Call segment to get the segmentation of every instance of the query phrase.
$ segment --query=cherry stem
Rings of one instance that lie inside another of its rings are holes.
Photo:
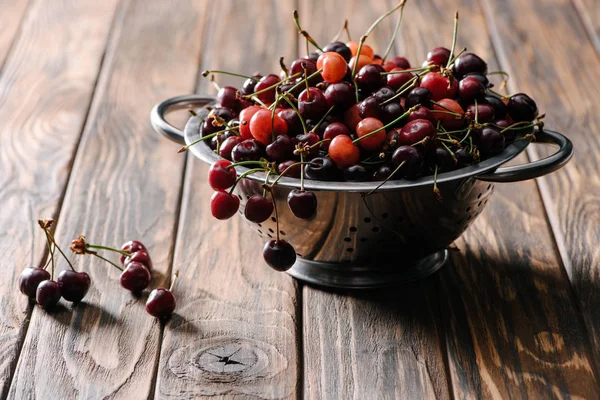
[[[308,147],[309,150],[321,145],[323,143],[331,141],[333,139],[327,138],[326,138],[319,141]]]
[[[293,102],[288,99],[287,96],[283,95],[283,99],[288,103],[295,112],[299,118],[303,128],[303,133],[307,133],[307,127],[303,118],[299,112],[297,108],[293,103]]]
[[[307,81],[321,73],[323,69],[321,69],[323,68],[319,69],[315,72],[306,78],[305,78],[299,82],[291,88],[287,90],[288,93],[292,93],[293,91],[299,87],[304,84],[304,81]],[[302,72],[301,72],[297,74],[302,74]]]
[[[421,105],[417,105],[410,108],[403,114],[388,124],[381,127],[365,135],[353,140],[352,143],[355,144],[361,140],[371,136],[378,132],[382,130],[384,130],[390,127],[409,115],[413,112],[417,110],[421,107]]]
[[[478,119],[478,104],[477,99],[474,99],[475,111],[475,113],[474,120],[476,124],[479,124]]]
[[[406,161],[402,161],[390,175],[375,188],[373,189],[364,196],[364,197],[368,196],[372,194],[380,188],[394,176],[401,168],[405,165]]]
[[[456,116],[461,117],[461,114],[457,113],[451,109],[439,103],[432,100],[431,99],[431,103],[436,105],[442,108],[448,112],[448,113]],[[435,111],[442,111],[440,110],[431,110],[432,112]]]
[[[323,52],[323,50],[306,31],[302,29],[299,22],[299,18],[298,11],[294,10],[293,14],[293,18],[299,33],[305,37],[313,46],[322,52]]]
[[[266,187],[268,187],[268,183],[270,176],[272,172],[272,169],[269,169],[267,173],[266,173],[264,186],[263,187],[263,191],[262,196],[266,198]]]
[[[274,84],[268,87],[261,90],[248,95],[244,95],[243,97],[248,99],[254,97],[259,94],[261,94],[268,91],[273,89],[285,83],[287,80],[299,77],[304,73],[300,72],[290,76],[283,80],[281,80]]]
[[[213,133],[202,137],[189,144],[185,146],[184,146],[178,150],[178,154],[186,151],[192,146],[201,142],[205,140],[210,139],[218,135],[228,131],[234,131],[238,129],[233,127],[231,128],[227,128]]]
[[[286,172],[292,168],[299,165],[303,165],[312,164],[312,162],[296,162],[287,167],[282,173],[278,175],[276,179],[270,185],[271,188],[273,188],[278,182],[281,178],[285,176]]]
[[[344,29],[345,30],[348,40],[348,41],[352,41],[351,36],[348,25],[348,21],[347,19],[345,20]]]
[[[211,75],[211,83],[215,88],[218,93],[221,89],[221,88],[217,82],[215,81],[214,76],[215,75]]]
[[[389,42],[385,52],[382,58],[382,64],[386,59],[391,51],[392,47],[395,42],[403,17],[403,12],[406,1],[403,1],[400,8],[400,14],[395,26],[393,34]]]
[[[510,99],[511,96],[509,95],[503,95],[500,93],[490,88],[487,89],[492,93],[495,94],[503,99]]]
[[[227,169],[233,168],[237,166],[250,165],[257,165],[257,164],[262,166],[265,167],[269,164],[268,163],[263,161],[255,161],[249,160],[251,161],[242,161],[230,164],[224,168]]]
[[[337,42],[344,31],[345,30],[347,31],[348,20],[346,18],[343,25],[336,35],[331,41],[332,42]],[[349,38],[348,40],[350,40]]]
[[[456,157],[454,152],[445,144],[445,140],[441,139],[440,140],[440,141],[442,145],[450,154],[453,159],[455,164],[459,163]]]
[[[238,183],[247,176],[254,173],[258,172],[262,172],[266,170],[263,168],[253,168],[255,169],[250,169],[241,174],[239,177],[237,177],[236,181],[229,191],[228,193],[231,195],[235,189]]]
[[[335,108],[335,104],[333,107],[332,105],[329,109],[317,123],[315,126],[315,129],[319,129],[318,128],[323,122],[326,118],[333,110]]]
[[[278,210],[274,194],[271,191],[271,198],[274,208],[275,212],[276,226],[276,240],[278,241],[280,240],[279,227],[279,221]],[[272,189],[275,182],[274,182],[271,186]]]
[[[431,68],[431,67],[427,66],[429,67],[412,68],[410,69],[404,69],[400,71],[396,71],[382,72],[379,74],[384,75],[391,75],[407,73],[412,72],[418,72],[426,70],[428,70],[428,73]]]
[[[52,271],[54,271],[54,249],[52,248],[50,239],[45,229],[44,231],[49,251],[49,257],[50,257],[46,264],[44,268],[45,270],[47,267],[49,262],[51,262],[52,266]]]
[[[453,58],[457,38],[458,26],[459,15],[458,11],[456,11],[454,21],[453,40],[450,54],[446,67],[447,69],[450,65],[451,61]]]
[[[272,128],[271,135],[271,140],[274,141],[276,136],[275,133],[275,128],[274,126],[275,122],[274,116],[275,118],[275,111],[280,100],[280,97],[278,96],[275,101],[274,104],[274,106],[271,112],[271,130]]]
[[[449,65],[450,65],[461,55],[466,51],[467,51],[467,48],[465,47],[463,47],[460,52],[459,52],[456,54],[451,58],[449,58]]]
[[[446,114],[455,116],[459,116],[461,115],[457,113],[452,111],[442,110],[430,110],[431,113],[435,113]]]
[[[231,72],[220,70],[206,70],[202,72],[202,77],[206,77],[210,74],[222,74],[239,77],[247,79],[251,79],[255,81],[259,81],[259,78]]]
[[[200,119],[203,122],[205,122],[204,118],[203,118],[193,110],[191,109],[189,109],[188,112],[193,116]]]
[[[285,73],[286,79],[289,75],[289,71],[287,67],[284,62],[284,57],[282,56],[281,58],[280,56],[279,63],[282,70]]]
[[[416,76],[415,76],[408,81],[398,89],[395,95],[389,99],[381,103],[382,106],[396,99],[413,87],[414,85],[420,77],[431,71],[431,67],[428,67],[428,68]]]
[[[49,229],[50,228],[45,228],[46,231],[54,245],[55,249],[58,249],[61,254],[67,262],[72,271],[76,271],[75,270],[72,264],[60,247],[58,246],[54,237],[52,233]]]
[[[458,142],[462,144],[469,136],[470,138],[471,129],[468,129],[465,135],[460,141],[461,142]]]
[[[437,186],[437,181],[438,169],[439,169],[437,164],[435,165],[434,176],[433,180],[434,184],[433,191],[438,201],[442,201],[442,197],[439,190]]]
[[[300,179],[301,179],[300,187],[301,191],[304,191],[304,168],[301,168],[301,175]],[[304,155],[302,151],[300,154],[300,162],[303,163],[304,161]]]
[[[93,253],[93,255],[106,262],[112,265],[118,269],[122,272],[124,271],[124,269],[118,266],[118,265],[111,261],[101,256],[96,253]]]
[[[104,250],[112,251],[118,253],[127,257],[131,256],[131,254],[133,253],[122,250],[115,249],[107,246],[98,245],[92,244],[87,244],[86,242],[86,248],[90,248]]]
[[[169,291],[173,292],[173,288],[176,281],[179,276],[179,270],[176,270],[172,277],[171,282],[169,287]]]

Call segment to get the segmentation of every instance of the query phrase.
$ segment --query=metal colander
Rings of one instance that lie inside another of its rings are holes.
[[[528,164],[510,167],[498,168],[524,150],[530,142],[525,140],[515,141],[500,154],[472,166],[438,175],[437,183],[442,199],[438,200],[433,193],[433,177],[429,176],[414,180],[389,181],[371,195],[364,196],[381,182],[327,182],[306,180],[304,188],[315,192],[318,200],[317,214],[310,220],[297,219],[289,209],[286,201],[289,191],[300,188],[300,180],[295,178],[282,178],[273,191],[279,215],[279,236],[292,244],[297,252],[297,263],[287,272],[298,279],[321,286],[345,288],[372,288],[413,281],[432,274],[444,264],[448,257],[446,248],[459,237],[483,210],[494,190],[494,182],[514,182],[542,176],[563,166],[571,158],[573,151],[571,142],[562,134],[547,130],[537,130],[536,143],[549,143],[559,146],[559,150],[551,156]],[[171,110],[204,106],[214,101],[213,97],[192,95],[172,98],[156,105],[151,112],[151,121],[154,128],[176,142],[189,144],[200,137],[201,119],[194,117],[189,119],[183,132],[169,124],[164,117]],[[242,214],[247,200],[254,194],[261,194],[265,175],[259,172],[242,180],[234,190],[241,200],[240,210]],[[252,224],[253,229],[266,240],[276,237],[277,221],[274,213],[271,218],[260,224]],[[195,156],[209,164],[220,158],[204,142],[189,148]],[[248,169],[236,167],[238,175]]]

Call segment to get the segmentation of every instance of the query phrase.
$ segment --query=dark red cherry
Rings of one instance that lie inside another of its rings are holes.
[[[343,170],[344,180],[352,182],[361,182],[368,181],[370,177],[370,174],[364,166],[360,165],[355,165],[347,167]]]
[[[234,132],[232,131],[227,131],[215,136],[210,140],[210,144],[209,147],[214,150],[215,150],[221,146],[225,140],[226,140],[230,137],[234,137],[236,136]],[[235,121],[235,119],[231,121],[231,122]]]
[[[322,91],[314,87],[311,87],[302,91],[298,98],[298,111],[304,119],[312,119],[319,120],[327,111],[329,107],[326,98]]]
[[[346,126],[346,125],[340,122],[333,122],[326,127],[323,135],[323,139],[330,139],[329,141],[325,141],[322,146],[324,150],[328,150],[330,142],[335,137],[340,135],[344,135],[351,136],[350,132]]]
[[[470,102],[476,99],[480,100],[484,98],[486,90],[486,86],[476,78],[471,76],[467,76],[459,82],[458,91],[459,96],[463,101]]]
[[[269,74],[259,80],[255,87],[254,92],[256,93],[280,82],[280,80],[278,76],[274,74]],[[264,92],[257,94],[257,98],[264,103],[268,105],[272,104],[275,100],[276,96],[276,89],[272,88]]]
[[[424,163],[424,158],[420,151],[415,148],[416,147],[403,145],[397,148],[392,155],[392,163],[395,168],[404,162],[403,166],[399,170],[398,174],[409,179],[414,179],[422,174]]]
[[[288,136],[293,137],[303,133],[303,129],[302,124],[298,115],[295,110],[291,108],[287,108],[278,112],[277,115],[284,120],[288,128],[287,133]]]
[[[134,293],[138,293],[145,289],[149,284],[151,279],[151,275],[148,269],[142,264],[138,262],[133,261],[128,264],[125,269],[120,276],[120,283],[122,287]]]
[[[208,181],[210,186],[215,190],[224,190],[231,187],[235,183],[236,179],[236,171],[234,167],[228,168],[227,167],[233,165],[230,161],[222,159],[214,162],[209,169],[208,174]]]
[[[450,171],[456,169],[457,163],[449,152],[445,147],[441,146],[436,146],[434,150],[434,162],[438,167],[438,172],[443,172]]]
[[[292,140],[287,135],[281,135],[276,137],[276,138],[273,142],[266,146],[266,153],[270,160],[277,161],[283,161],[292,157],[293,156],[294,146]]]
[[[370,97],[365,98],[362,102],[358,103],[358,112],[361,118],[363,119],[367,118],[371,118],[380,119],[380,105],[379,107],[380,102],[373,96],[368,96]]]
[[[236,195],[223,191],[215,191],[211,198],[210,204],[211,208],[211,212],[214,217],[220,220],[230,219],[239,209],[240,199]]]
[[[232,156],[231,154],[234,147],[243,141],[243,139],[239,136],[230,136],[223,141],[219,148],[219,155],[224,158],[228,160],[231,160]]]
[[[254,139],[248,139],[243,141],[237,145],[232,149],[231,155],[233,162],[250,161],[258,161],[264,154],[264,147],[259,142]]]
[[[255,194],[249,198],[246,204],[244,212],[246,219],[252,222],[257,223],[261,223],[267,220],[271,215],[274,209],[274,206],[272,201],[258,194]]]
[[[387,85],[394,90],[398,90],[413,78],[413,74],[409,72],[402,73],[392,74],[387,75]],[[404,70],[401,68],[394,68],[389,72],[398,72]]]
[[[359,88],[364,91],[371,92],[378,89],[386,84],[387,80],[386,76],[381,74],[385,69],[381,65],[373,64],[369,64],[362,67],[355,76],[355,80]]]
[[[518,93],[510,97],[507,105],[508,115],[512,118],[514,122],[533,121],[538,115],[538,110],[537,105],[533,99],[526,94],[522,93]]]
[[[503,151],[505,144],[505,139],[503,134],[498,130],[490,126],[482,128],[480,135],[477,139],[477,146],[481,153],[485,157],[497,154]]]
[[[141,242],[136,240],[132,240],[125,243],[121,246],[121,250],[131,253],[136,252],[142,250],[146,250],[146,248]],[[121,264],[124,264],[126,257],[125,255],[121,255],[120,260]]]
[[[427,63],[432,63],[439,66],[446,66],[449,60],[450,54],[450,50],[444,47],[437,47],[430,51],[427,55],[426,59]]]
[[[381,165],[373,174],[372,179],[375,181],[383,181],[389,178],[392,174],[394,170],[395,169],[388,165]]]
[[[350,48],[343,43],[341,42],[332,42],[328,44],[323,48],[323,52],[335,52],[339,54],[344,58],[346,62],[349,62],[352,57],[352,54]]]
[[[296,178],[300,178],[302,168],[298,161],[294,160],[290,160],[280,163],[277,167],[277,173],[282,174],[285,172],[284,176]]]
[[[296,260],[296,253],[293,247],[285,240],[272,240],[267,242],[263,249],[263,256],[267,264],[272,268],[278,271],[285,271],[291,268],[294,264]]]
[[[332,160],[328,157],[317,157],[311,160],[310,164],[306,164],[304,168],[305,176],[308,179],[326,181],[335,181],[340,179],[341,175],[340,171]]]
[[[430,108],[431,106],[432,94],[429,89],[420,87],[416,87],[411,90],[407,96],[405,104],[405,108],[408,109],[417,105],[421,105],[425,107]]]
[[[455,77],[460,78],[469,73],[476,73],[484,75],[488,74],[487,73],[487,66],[486,62],[476,55],[472,53],[464,53],[457,58],[454,63],[454,69],[453,69]]]
[[[298,135],[295,139],[297,143],[301,143],[308,146],[312,147],[309,152],[309,153],[312,157],[318,153],[318,146],[314,146],[320,139],[318,135],[314,132],[307,132],[306,134]]]
[[[494,113],[497,119],[504,119],[507,114],[507,105],[503,102],[501,98],[496,95],[492,94],[487,94],[483,100],[484,103],[491,105],[494,109]]]
[[[353,85],[349,82],[345,81],[341,81],[329,85],[325,91],[325,96],[329,107],[335,106],[337,110],[342,111],[346,110],[354,104],[355,97],[354,89]]]
[[[414,111],[407,116],[407,121],[413,121],[417,119],[422,119],[430,121],[434,125],[434,127],[437,122],[435,117],[431,111],[428,108],[424,107],[420,107],[419,109]]]
[[[150,272],[153,268],[153,264],[151,258],[149,254],[146,250],[138,250],[140,251],[133,252],[130,256],[125,259],[124,264],[125,265],[126,265],[130,262],[134,261],[142,263],[143,265],[147,267]]]
[[[215,116],[221,118],[226,121],[230,121],[234,117],[234,113],[231,109],[222,107],[218,107],[211,110],[211,111],[201,126],[202,132],[202,136],[206,136],[213,133],[220,131],[226,128],[225,126],[220,126],[215,120]]]
[[[302,74],[299,79],[303,79],[313,74],[318,70],[316,62],[310,59],[306,58],[301,58],[294,61],[291,65],[290,69],[290,73],[293,75],[300,73]],[[310,85],[315,85],[323,80],[320,74],[316,75],[308,81]],[[304,69],[306,69],[306,76],[304,70]]]
[[[304,219],[310,219],[316,215],[317,209],[317,197],[313,192],[301,190],[293,189],[289,194],[287,198],[287,202],[289,207],[292,212],[297,218]]]
[[[490,84],[489,80],[486,75],[483,75],[479,73],[468,73],[463,76],[463,80],[468,77],[474,78],[483,84],[485,88],[489,88],[495,86],[492,84]]]
[[[31,298],[35,298],[37,289],[40,283],[51,278],[51,275],[45,270],[41,268],[33,267],[29,267],[24,269],[20,276],[19,281],[19,286],[21,293]]]
[[[388,125],[400,117],[404,112],[402,105],[396,102],[391,102],[381,107],[380,118],[384,125]],[[393,127],[402,125],[403,121],[399,121],[393,125]]]
[[[455,153],[455,156],[457,160],[457,167],[462,167],[470,165],[474,163],[475,162],[474,158],[474,154],[471,150],[470,148],[466,147],[458,149]]]
[[[59,285],[56,281],[50,280],[43,280],[38,286],[36,292],[36,301],[42,308],[47,310],[51,308],[56,305],[59,301],[61,297],[60,289]]]
[[[232,110],[237,110],[240,105],[238,98],[238,90],[231,86],[223,86],[218,92],[216,98],[216,103],[217,107],[224,107],[228,108]]]
[[[477,122],[481,123],[492,122],[495,117],[495,113],[494,108],[490,105],[481,103],[476,106],[472,104],[467,107],[466,114],[468,114],[468,117],[475,120],[475,115],[477,115]],[[475,113],[477,109],[477,114]]]
[[[78,302],[82,300],[88,292],[91,282],[89,275],[84,272],[78,272],[70,270],[64,270],[57,276],[57,282],[59,286],[60,293],[65,300],[73,302]]]
[[[380,103],[382,103],[390,99],[396,94],[394,90],[391,88],[387,86],[383,86],[372,94],[372,98],[373,97]]]
[[[398,68],[407,69],[411,68],[409,61],[405,58],[396,56],[391,60]]]
[[[321,54],[314,52],[310,53],[305,57],[315,62],[317,62],[318,59],[320,55]]]
[[[240,91],[241,95],[249,95],[253,93],[254,93],[256,84],[257,84],[258,80],[262,78],[262,75],[258,74],[256,74],[252,77],[258,79],[253,79],[249,78],[245,80]]]
[[[157,288],[152,291],[149,296],[147,300],[145,308],[148,314],[160,319],[166,319],[171,316],[176,306],[176,302],[175,297],[171,291],[167,289],[163,288]]]
[[[409,122],[403,127],[399,133],[398,137],[398,141],[400,145],[412,145],[423,140],[427,137],[432,138],[435,136],[435,127],[430,121],[422,119],[418,119]]]

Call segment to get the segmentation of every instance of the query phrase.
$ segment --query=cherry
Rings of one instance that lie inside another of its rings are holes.
[[[382,65],[387,73],[388,72],[392,71],[395,68],[397,68],[396,64],[394,62],[390,61],[385,61]]]
[[[280,80],[278,76],[274,74],[269,74],[259,80],[255,87],[254,91],[255,93],[277,84]],[[274,102],[276,97],[276,88],[271,89],[256,95],[259,100],[268,105]]]
[[[490,126],[487,126],[482,129],[477,140],[477,144],[478,148],[483,156],[489,156],[497,154],[503,151],[505,144],[505,139],[501,132],[495,128]]]
[[[77,303],[82,300],[88,292],[91,282],[89,275],[84,272],[78,272],[70,270],[64,270],[58,275],[57,280],[58,286],[59,284],[60,293],[65,300]]]
[[[369,180],[369,173],[365,167],[361,165],[356,165],[345,168],[343,171],[344,179],[351,182],[361,182]]]
[[[215,150],[221,146],[222,144],[227,138],[236,136],[234,132],[232,131],[227,131],[216,135],[216,136],[212,137],[209,147],[214,150]]]
[[[303,129],[302,124],[298,115],[295,110],[291,108],[287,108],[277,112],[277,115],[284,120],[287,126],[287,135],[292,137],[303,133]]]
[[[374,96],[370,96],[365,98],[362,102],[358,103],[358,111],[361,118],[379,118],[380,114],[380,109],[379,105],[380,103]]]
[[[336,52],[327,52],[322,54],[317,62],[317,67],[322,70],[321,75],[326,82],[330,83],[334,83],[339,81],[343,79],[346,73],[347,69],[347,63],[343,56],[342,56]]]
[[[334,181],[338,180],[341,176],[340,171],[329,157],[318,157],[311,160],[310,164],[306,164],[304,168],[305,175],[308,179],[326,181]]]
[[[320,54],[315,52],[311,52],[313,53],[310,53],[305,57],[315,62],[317,61]]]
[[[134,293],[138,293],[145,289],[149,284],[151,279],[151,275],[148,269],[142,264],[138,262],[135,261],[128,263],[125,269],[120,276],[120,283],[122,287]]]
[[[475,77],[471,76],[467,76],[459,82],[458,91],[459,96],[463,101],[470,102],[476,99],[480,100],[484,98],[486,90],[486,86],[479,80]]]
[[[230,161],[222,159],[214,162],[210,167],[208,171],[208,181],[210,186],[215,190],[224,190],[230,187],[235,183],[236,179],[236,172],[235,168],[226,168],[232,164]]]
[[[173,293],[169,290],[161,287],[153,290],[148,297],[145,308],[148,314],[160,319],[166,319],[171,316],[176,306],[176,301]]]
[[[278,271],[285,271],[291,268],[294,264],[296,260],[296,254],[294,249],[286,240],[272,240],[267,242],[263,249],[263,256],[267,264],[272,268]]]
[[[306,119],[314,119],[319,120],[327,111],[329,107],[326,99],[322,91],[316,88],[311,87],[302,91],[298,98],[298,110],[302,117]]]
[[[219,148],[219,155],[224,158],[228,160],[231,160],[231,155],[233,148],[244,140],[239,136],[230,136],[223,141]]]
[[[201,126],[203,136],[211,134],[224,129],[224,126],[213,125],[213,121],[215,121],[215,116],[221,118],[226,121],[232,120],[233,116],[233,111],[228,108],[221,107],[219,108],[215,108],[210,112],[205,120]]]
[[[406,58],[397,56],[390,60],[399,68],[403,69],[407,69],[411,68],[409,61]]]
[[[452,156],[445,147],[441,146],[436,146],[434,150],[434,157],[435,163],[438,167],[440,172],[450,171],[455,169],[457,164]]]
[[[342,123],[338,122],[333,122],[326,127],[323,135],[323,139],[328,139],[333,140],[337,136],[341,135],[345,135],[350,136],[350,132],[346,126]],[[322,146],[325,150],[329,150],[330,141],[325,141]]]
[[[372,60],[374,56],[374,52],[373,50],[369,45],[363,44],[362,48],[361,49],[361,55],[363,55],[371,59]],[[354,41],[350,41],[346,43],[347,46],[351,51],[352,56],[356,56],[356,55],[358,51],[359,43],[358,43]]]
[[[276,114],[273,114],[272,111],[265,109],[260,109],[252,117],[250,121],[250,131],[252,135],[256,140],[264,145],[267,145],[272,142],[273,138],[280,135],[285,135],[287,132],[287,125],[283,119]]]
[[[526,94],[522,93],[518,93],[510,97],[507,105],[508,115],[512,118],[514,122],[533,121],[538,115],[538,110],[537,105],[533,99]]]
[[[239,129],[241,137],[245,140],[247,139],[251,139],[252,135],[250,131],[250,121],[254,114],[263,108],[259,106],[251,106],[244,109],[240,112],[239,116],[240,124]]]
[[[357,164],[360,158],[360,150],[352,141],[350,137],[346,135],[337,135],[331,142],[329,148],[329,156],[339,168],[345,168]]]
[[[505,118],[507,114],[507,107],[506,105],[499,96],[492,94],[487,94],[484,99],[483,102],[490,105],[494,108],[494,113],[497,118]]]
[[[375,133],[359,141],[360,146],[367,150],[372,151],[379,150],[386,139],[386,131],[382,129]],[[356,128],[356,132],[359,138],[361,138],[383,127],[384,125],[380,120],[373,118],[366,118],[359,122]]]
[[[212,216],[220,220],[230,219],[239,209],[240,199],[236,195],[223,191],[215,191],[212,196],[210,203]]]
[[[261,144],[257,141],[253,139],[248,139],[240,143],[233,148],[231,154],[233,162],[250,161],[257,161],[263,156],[264,150]]]
[[[478,56],[472,53],[464,53],[457,58],[454,62],[454,74],[458,79],[469,73],[478,73],[483,75],[487,75],[487,63]]]
[[[417,119],[407,123],[400,131],[398,135],[398,143],[401,145],[412,145],[422,141],[426,138],[433,138],[435,135],[435,128],[433,124],[429,121],[424,119]]]
[[[29,267],[24,269],[20,276],[19,281],[19,286],[21,293],[31,298],[35,298],[37,289],[40,283],[46,280],[52,279],[50,273],[45,270],[41,268],[33,267]]]
[[[133,240],[125,243],[121,246],[121,250],[127,252],[132,253],[143,250],[147,250],[145,246],[139,241],[135,240]],[[121,264],[124,264],[126,257],[125,255],[121,255],[120,260]]]
[[[372,179],[375,181],[383,181],[389,178],[392,174],[394,170],[388,165],[381,165],[373,174]]]
[[[358,71],[362,69],[365,66],[371,64],[372,60],[372,59],[362,54],[358,57],[358,62],[356,57],[354,56],[350,59],[349,66],[350,70],[353,70],[355,64],[357,64],[356,70]]]
[[[277,161],[282,161],[290,158],[293,156],[294,146],[292,141],[289,137],[285,135],[281,135],[276,137],[275,141],[274,141],[266,147],[266,153],[270,160]]]
[[[463,80],[468,77],[474,78],[483,84],[485,88],[493,87],[495,85],[491,84],[490,84],[489,80],[486,75],[483,75],[479,73],[468,73],[463,76]]]
[[[59,301],[61,297],[60,289],[59,285],[56,281],[50,280],[43,280],[38,286],[36,292],[36,301],[42,308],[47,310],[51,308],[56,305]]]
[[[305,78],[311,75],[317,71],[317,63],[309,58],[300,58],[291,63],[290,69],[290,74],[295,75],[301,73],[302,78]],[[316,84],[320,80],[318,77],[314,77],[318,79],[316,79]],[[303,74],[306,69],[306,75]],[[314,82],[314,78],[312,79]]]
[[[241,95],[249,95],[254,93],[256,84],[257,84],[258,80],[256,79],[249,78],[244,81],[244,82],[240,91]],[[252,78],[258,78],[258,79],[262,78],[262,75],[258,74],[254,74]]]
[[[444,47],[437,47],[430,51],[427,55],[426,60],[427,64],[432,63],[439,66],[444,66],[448,63],[450,56],[451,51]]]
[[[238,98],[238,90],[231,86],[223,86],[218,92],[216,98],[216,103],[217,107],[224,107],[228,108],[232,110],[237,110],[240,105]]]
[[[341,55],[347,63],[350,59],[351,59],[352,55],[350,48],[343,43],[338,41],[334,42],[332,42],[327,44],[323,49],[324,52],[335,52]]]
[[[374,64],[369,64],[362,67],[358,72],[355,77],[356,83],[360,89],[364,91],[371,92],[385,85],[387,80],[386,76],[381,74],[382,72],[386,72],[382,66]]]
[[[138,250],[140,251],[133,252],[130,256],[125,259],[124,265],[126,265],[131,262],[134,261],[141,263],[148,268],[149,271],[152,271],[153,267],[153,264],[151,258],[149,254],[146,250]]]
[[[451,85],[448,78],[436,72],[429,72],[422,78],[420,86],[428,89],[432,94],[432,98],[435,102],[444,98],[454,98],[458,90],[458,85],[456,81],[457,80],[453,80]]]
[[[297,218],[306,220],[311,218],[316,215],[317,207],[317,200],[316,196],[313,192],[302,190],[293,189],[289,194],[287,198],[287,202],[289,207],[292,212]]]
[[[456,130],[462,128],[464,124],[464,112],[461,106],[455,101],[451,99],[441,99],[438,103],[442,106],[440,106],[434,104],[434,110],[438,110],[443,112],[434,113],[437,120],[442,121],[442,126],[448,130]],[[449,114],[447,109],[448,109],[459,115]],[[441,107],[444,106],[445,108]]]
[[[358,105],[355,104],[347,110],[344,114],[344,122],[351,132],[352,133],[354,133],[357,125],[362,119],[360,116],[358,109]]]
[[[381,110],[380,116],[382,121],[384,125],[388,125],[400,117],[404,113],[404,109],[400,103],[392,102],[383,106]],[[402,120],[393,125],[398,126],[402,124]]]
[[[376,102],[382,103],[390,99],[396,94],[394,90],[391,88],[387,86],[383,86],[372,94],[372,98],[373,97],[378,101]]]
[[[424,107],[420,107],[420,108],[410,113],[408,117],[407,118],[408,121],[413,121],[417,119],[422,119],[430,121],[432,124],[436,124],[438,122],[433,114],[429,109]]]
[[[341,81],[329,85],[326,90],[324,94],[329,107],[336,106],[335,110],[342,111],[347,109],[354,104],[354,88],[352,84],[346,81]]]
[[[248,200],[245,207],[244,212],[246,219],[252,222],[257,223],[261,223],[267,220],[271,215],[274,209],[274,206],[272,201],[258,194],[253,194]]]
[[[309,155],[313,156],[317,154],[318,152],[318,148],[312,146],[316,144],[320,139],[318,135],[314,132],[308,132],[305,134],[299,135],[295,138],[297,142],[308,146],[313,147],[309,151]]]
[[[505,120],[498,120],[493,123],[501,130],[501,133],[505,136],[505,141],[512,141],[516,137],[517,133],[520,130],[511,129],[503,131],[505,127],[506,128],[510,126],[509,122]]]
[[[387,75],[387,85],[391,87],[392,89],[397,90],[404,85],[414,77],[412,73],[408,72],[403,73],[391,74]],[[391,72],[395,72],[402,71],[402,68],[396,67],[391,70]]]
[[[415,87],[408,93],[405,104],[406,109],[412,108],[417,105],[421,105],[430,108],[431,105],[432,95],[431,91],[429,89],[421,87]]]
[[[398,173],[403,176],[409,179],[414,179],[421,175],[424,163],[424,158],[420,151],[412,146],[403,145],[397,148],[392,155],[392,164],[397,167],[404,162]]]
[[[277,167],[277,171],[279,174],[283,174],[283,172],[287,170],[287,171],[284,176],[299,178],[301,175],[301,171],[302,169],[300,164],[294,165],[294,164],[298,162],[294,160],[290,160],[280,163]],[[288,171],[287,168],[291,168]]]
[[[480,104],[478,103],[476,108],[475,104],[472,104],[467,107],[466,113],[471,119],[475,119],[476,111],[477,109],[477,121],[480,123],[492,122],[494,120],[495,114],[494,108],[488,104]]]
[[[460,148],[455,152],[455,156],[457,159],[457,167],[462,167],[473,164],[475,160],[474,159],[474,154],[470,149],[464,148]]]

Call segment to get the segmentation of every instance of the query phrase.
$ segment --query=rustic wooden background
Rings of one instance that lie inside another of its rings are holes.
[[[381,14],[394,5],[390,1],[336,0],[218,0],[0,0],[0,253],[3,257],[0,284],[0,399],[194,398],[198,397],[353,399],[390,398],[600,398],[599,374],[600,340],[600,121],[600,8],[595,0],[410,0],[395,51],[418,65],[431,47],[450,44],[454,10],[460,10],[459,44],[487,58],[491,68],[510,72],[509,90],[530,92],[547,116],[547,125],[570,135],[577,153],[567,168],[539,180],[499,186],[484,212],[458,243],[450,263],[437,274],[414,285],[371,293],[347,294],[325,292],[296,283],[289,276],[269,270],[261,261],[262,244],[239,217],[225,223],[214,223],[207,206],[211,192],[205,180],[207,167],[197,160],[176,153],[177,146],[153,133],[148,118],[152,105],[168,97],[192,92],[215,93],[198,72],[215,67],[247,73],[277,69],[279,55],[290,61],[305,51],[292,23],[292,11],[298,8],[304,27],[321,43],[328,42],[348,15],[355,40]],[[48,215],[58,220],[56,238],[64,244],[81,232],[96,242],[117,244],[138,237],[148,245],[156,266],[152,286],[167,285],[174,268],[182,271],[174,289],[178,299],[177,315],[164,327],[145,313],[143,299],[134,298],[118,286],[118,272],[91,260],[78,260],[78,265],[90,273],[94,284],[84,303],[74,307],[64,303],[51,314],[29,304],[15,285],[23,267],[44,263],[45,244],[33,221]],[[376,49],[384,49],[395,21],[388,18],[368,40]],[[521,163],[545,155],[545,149],[531,145]],[[240,80],[222,78],[220,84],[239,84]]]

